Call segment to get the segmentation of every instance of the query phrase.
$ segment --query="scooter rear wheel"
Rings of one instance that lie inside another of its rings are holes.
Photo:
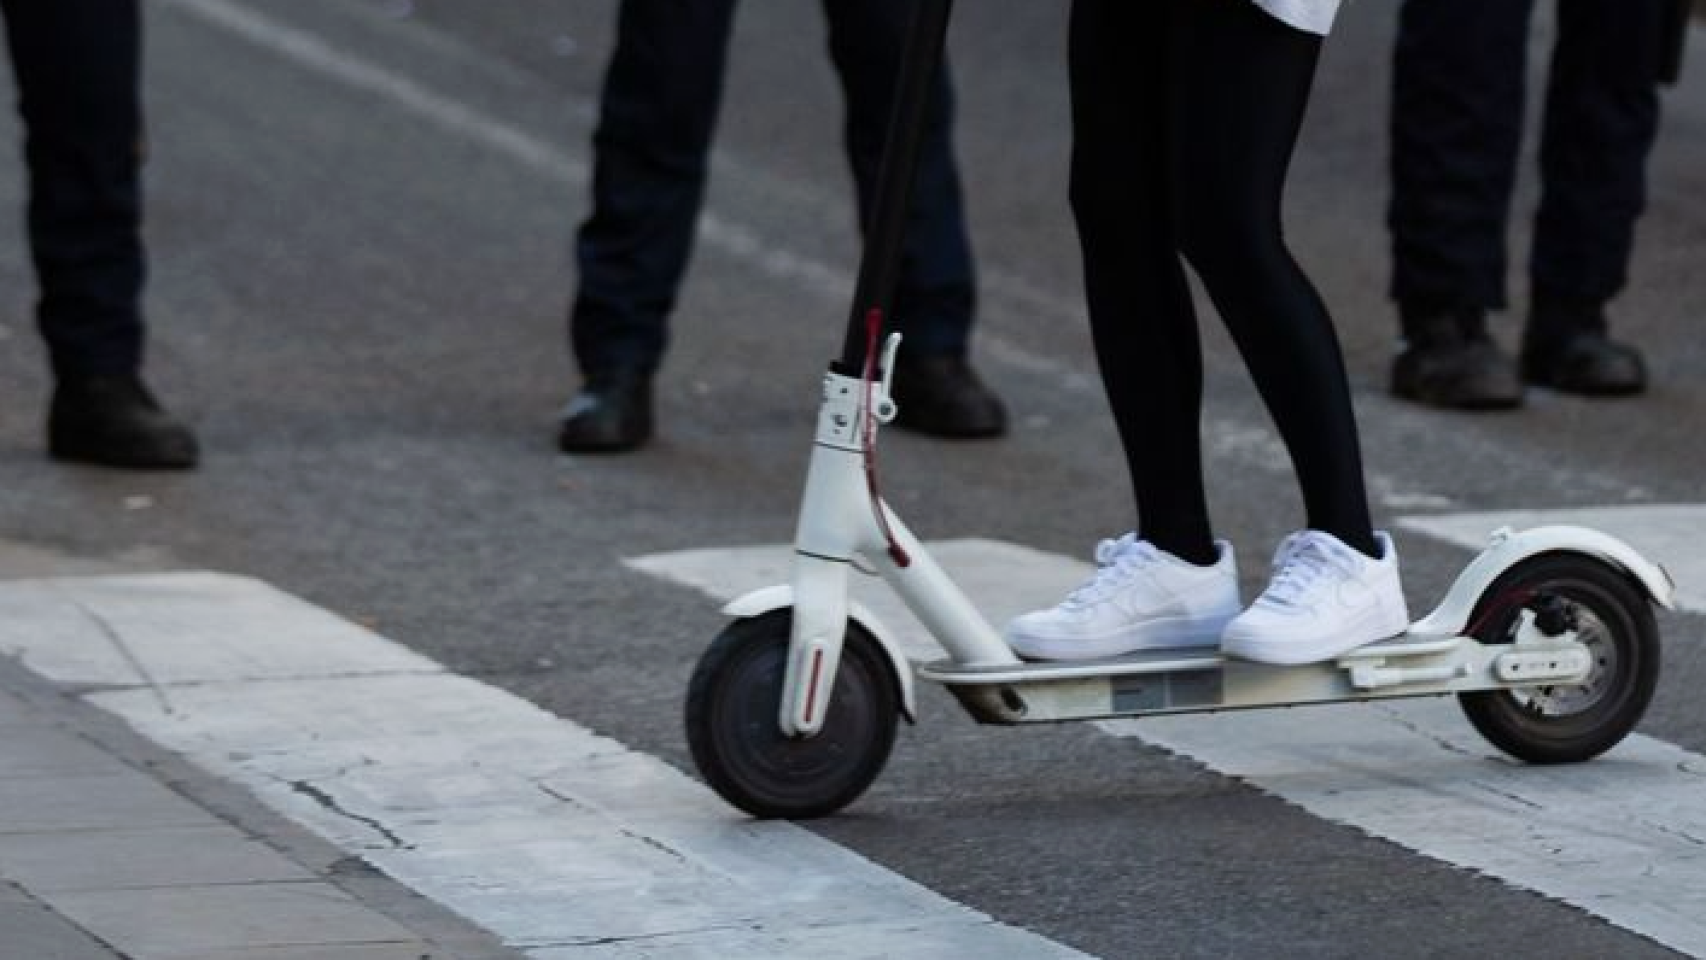
[[[1644,590],[1626,572],[1598,558],[1562,550],[1538,555],[1520,562],[1500,576],[1483,595],[1472,618],[1472,633],[1484,643],[1512,643],[1524,609],[1572,623],[1593,657],[1593,669],[1582,684],[1548,685],[1462,694],[1459,702],[1471,723],[1489,742],[1516,758],[1535,764],[1571,763],[1592,759],[1621,741],[1641,719],[1657,684],[1661,647],[1652,607]]]
[[[781,695],[788,654],[792,610],[782,609],[732,623],[714,640],[701,659],[691,679],[686,706],[686,730],[694,762],[706,782],[729,803],[757,818],[809,819],[833,813],[859,797],[880,772],[892,749],[900,710],[897,681],[888,658],[874,638],[854,621],[849,623],[823,729],[813,737],[786,736],[779,727]]]

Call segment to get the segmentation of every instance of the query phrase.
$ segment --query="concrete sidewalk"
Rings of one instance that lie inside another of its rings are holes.
[[[384,960],[518,958],[489,935],[261,806],[255,799],[143,740],[120,722],[24,669],[16,660],[0,659],[0,960]],[[0,579],[31,573],[86,572],[87,565],[62,563],[0,543]]]

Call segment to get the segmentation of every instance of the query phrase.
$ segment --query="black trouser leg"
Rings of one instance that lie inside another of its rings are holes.
[[[1658,77],[1662,60],[1668,0],[1560,0],[1559,35],[1551,67],[1541,157],[1543,192],[1530,263],[1531,279],[1536,292],[1597,305],[1610,299],[1625,287],[1636,223],[1645,203],[1645,166],[1659,126]]]
[[[593,375],[618,369],[651,373],[661,361],[668,340],[667,325],[692,248],[705,187],[709,151],[718,111],[735,0],[623,0],[619,13],[617,42],[603,87],[600,121],[595,136],[593,211],[578,233],[579,286],[571,317],[571,340],[582,372]]]
[[[934,87],[931,113],[913,193],[894,308],[896,328],[905,333],[907,354],[963,354],[967,348],[975,301],[973,260],[964,218],[962,195],[951,143],[953,101],[946,63]],[[857,186],[862,223],[868,218],[894,100],[894,87],[913,6],[911,0],[823,0],[830,27],[830,49],[847,101],[845,133],[847,151]]]
[[[145,272],[141,227],[140,14],[135,0],[0,0],[27,134],[25,152],[30,177],[29,238],[40,285],[38,317],[57,378],[134,373],[141,366],[144,336],[140,299]]]
[[[1482,311],[1506,306],[1506,237],[1522,127],[1526,53],[1533,0],[1406,0],[1402,6],[1395,54],[1390,124],[1392,192],[1388,216],[1393,254],[1392,295],[1401,303],[1433,310]]]

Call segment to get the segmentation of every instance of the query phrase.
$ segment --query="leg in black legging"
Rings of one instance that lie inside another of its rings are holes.
[[[1326,531],[1369,555],[1378,555],[1369,519],[1354,412],[1341,351],[1328,311],[1284,243],[1281,203],[1288,167],[1308,101],[1322,40],[1284,25],[1244,0],[1186,0],[1174,4],[1171,103],[1172,195],[1182,251],[1202,281],[1240,351],[1290,453],[1298,475],[1310,528]]]
[[[1175,13],[1172,3],[1135,3],[1130,0],[1077,0],[1072,9],[1070,56],[1074,138],[1071,197],[1083,252],[1088,309],[1103,380],[1129,463],[1143,539],[1192,562],[1212,563],[1215,555],[1202,481],[1200,450],[1201,358],[1191,297],[1177,252],[1168,199],[1166,121],[1167,55],[1165,21]]]

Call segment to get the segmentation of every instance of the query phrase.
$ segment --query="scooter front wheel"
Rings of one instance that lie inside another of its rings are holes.
[[[1562,551],[1537,555],[1512,566],[1483,595],[1474,614],[1472,632],[1484,643],[1511,643],[1526,609],[1556,630],[1573,629],[1594,661],[1587,677],[1579,684],[1556,684],[1463,694],[1459,702],[1474,727],[1495,746],[1518,759],[1537,764],[1572,763],[1594,758],[1619,742],[1638,724],[1653,694],[1659,672],[1660,646],[1654,613],[1646,593],[1624,571],[1600,559],[1580,553]]]
[[[900,709],[897,678],[877,641],[860,625],[850,621],[822,730],[810,738],[784,735],[779,724],[782,689],[789,649],[792,610],[782,609],[732,623],[709,645],[691,679],[686,706],[686,730],[694,762],[706,782],[729,803],[757,818],[807,819],[832,814],[860,796],[882,769],[893,746]]]

